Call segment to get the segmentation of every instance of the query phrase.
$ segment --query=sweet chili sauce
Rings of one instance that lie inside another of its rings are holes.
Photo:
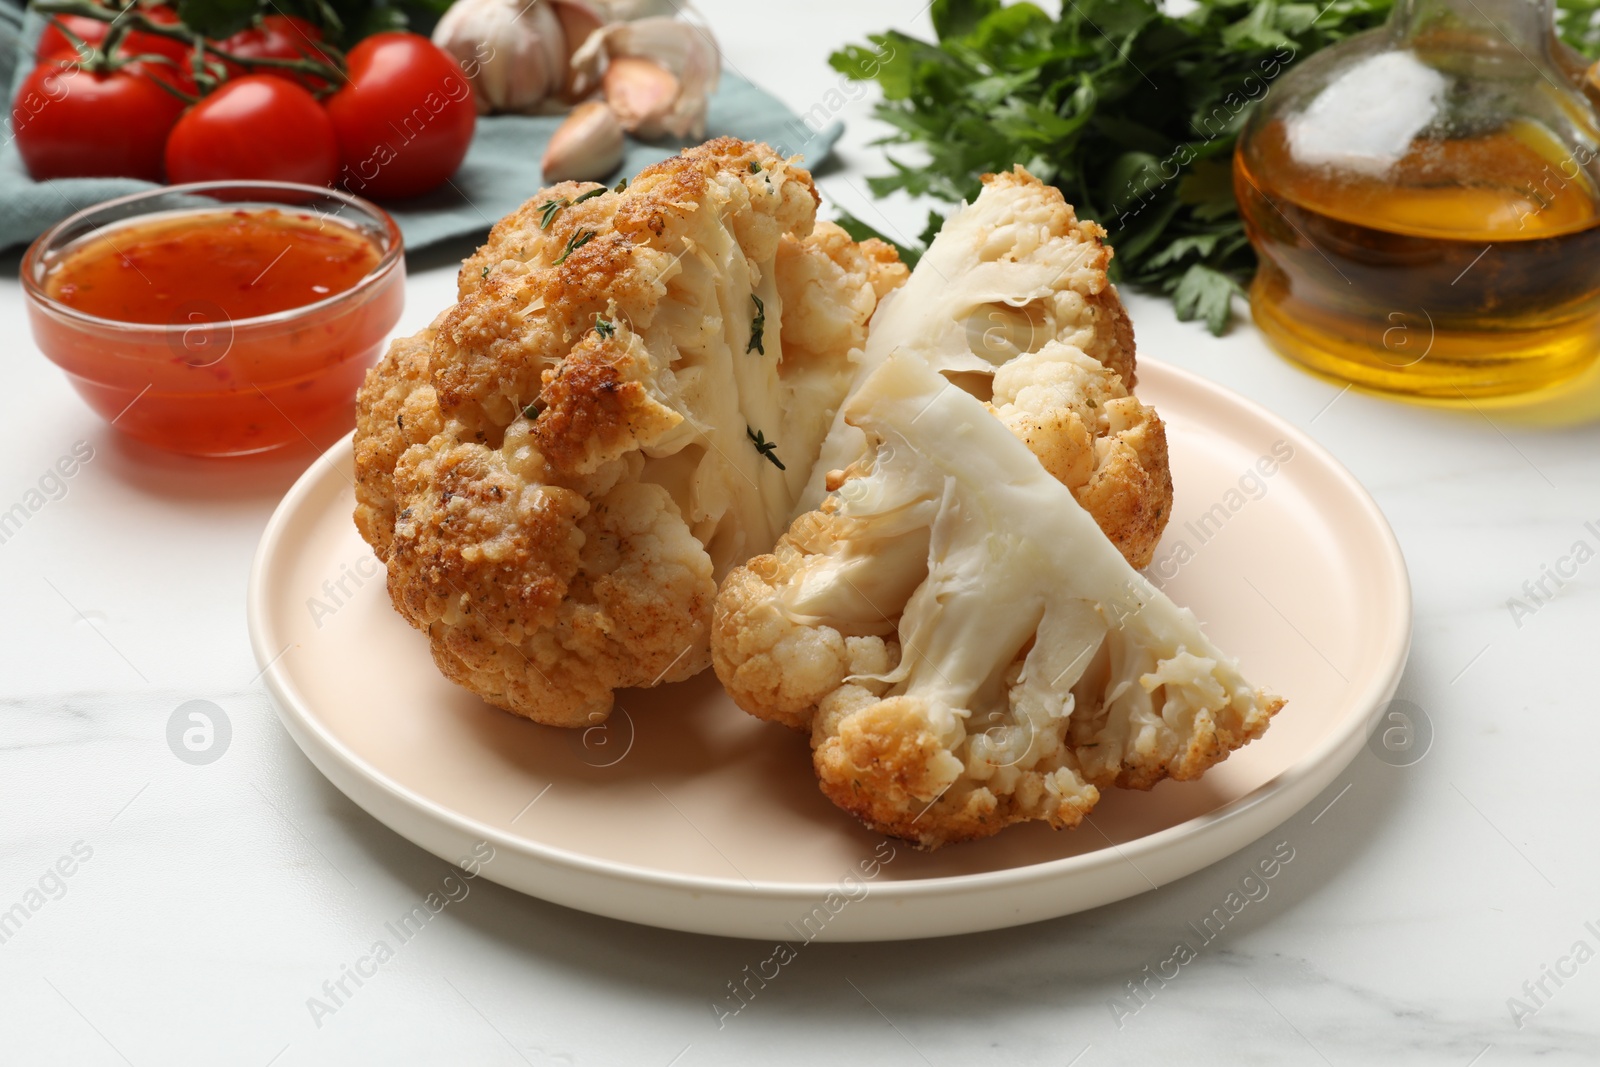
[[[276,209],[208,212],[167,217],[92,239],[65,258],[47,280],[46,292],[52,299],[90,315],[127,323],[158,324],[226,321],[252,318],[312,304],[354,287],[371,271],[382,255],[374,242],[351,228]],[[191,311],[201,311],[205,318],[190,318]]]
[[[164,213],[97,230],[59,252],[41,282],[49,303],[29,306],[39,347],[67,372],[78,391],[119,430],[158,446],[198,455],[244,454],[323,436],[332,418],[353,424],[354,393],[402,311],[404,271],[396,231],[386,238],[318,213],[268,207]]]

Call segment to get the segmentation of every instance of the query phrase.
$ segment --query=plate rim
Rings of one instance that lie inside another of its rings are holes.
[[[1177,843],[1242,821],[1253,811],[1322,772],[1331,782],[1359,752],[1353,735],[1370,732],[1376,710],[1394,694],[1409,658],[1413,636],[1414,599],[1404,555],[1388,520],[1369,491],[1320,442],[1255,401],[1191,371],[1153,358],[1140,360],[1140,371],[1173,378],[1175,387],[1207,394],[1209,400],[1241,408],[1314,457],[1360,507],[1361,517],[1377,536],[1393,601],[1389,620],[1398,636],[1366,689],[1348,701],[1365,713],[1354,715],[1299,759],[1246,794],[1218,808],[1163,829],[1086,853],[999,870],[872,883],[871,897],[911,900],[999,888],[1019,888],[1095,872],[1159,853]],[[305,741],[314,741],[325,758],[333,759],[390,800],[446,826],[452,833],[505,848],[529,860],[575,873],[708,897],[733,897],[749,901],[814,900],[837,887],[835,882],[756,881],[672,872],[601,858],[509,834],[455,810],[388,777],[333,734],[294,685],[282,663],[283,650],[270,647],[266,584],[284,534],[306,502],[328,478],[344,475],[341,464],[353,462],[353,430],[315,459],[285,494],[265,526],[252,561],[247,590],[247,625],[253,652],[277,712],[297,744],[325,778],[378,821],[424,849],[416,833],[380,813],[327,772]],[[1223,860],[1235,847],[1158,883],[1163,885]],[[1271,823],[1279,826],[1307,805],[1326,782]],[[659,926],[689,930],[702,928],[658,921]]]

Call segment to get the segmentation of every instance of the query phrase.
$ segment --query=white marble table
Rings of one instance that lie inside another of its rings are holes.
[[[1600,429],[1526,431],[1476,415],[1420,411],[1341,392],[1277,362],[1247,327],[1217,341],[1151,299],[1131,299],[1142,351],[1219,380],[1309,430],[1371,489],[1393,522],[1411,565],[1417,608],[1414,655],[1400,691],[1432,728],[1431,749],[1409,767],[1364,752],[1327,793],[1281,829],[1204,872],[1112,907],[1019,930],[922,943],[813,947],[720,1030],[710,1005],[768,946],[643,929],[550,906],[482,881],[324,1018],[307,1003],[448,872],[445,864],[386,830],[329,786],[300,754],[272,714],[245,640],[244,587],[252,550],[274,503],[311,457],[309,448],[251,464],[172,459],[117,439],[34,350],[23,320],[13,254],[0,281],[0,330],[10,343],[6,388],[0,392],[0,511],[26,499],[61,456],[93,453],[0,547],[0,911],[25,902],[30,916],[0,944],[0,1062],[22,1064],[488,1063],[654,1065],[857,1062],[881,1064],[1374,1063],[1595,1063],[1600,1052],[1600,880],[1597,692],[1587,671],[1600,652],[1600,562],[1574,563],[1600,547]],[[725,37],[730,63],[806,111],[840,84],[823,62],[829,46],[892,22],[925,26],[922,0],[813,3],[801,16],[720,0],[702,4]],[[867,206],[862,178],[879,165],[864,102],[845,101],[844,167],[822,181],[827,197],[886,227],[921,228],[916,205]],[[1169,966],[1174,945],[1275,848],[1294,850],[1264,899],[1252,903],[1164,984],[1144,976]],[[199,767],[174,759],[165,731],[175,708],[197,698],[224,708],[233,734],[223,758]],[[449,254],[417,257],[403,331],[422,325],[449,296]],[[1569,574],[1540,605],[1523,588],[1557,566]],[[1512,596],[1538,609],[1513,616]]]

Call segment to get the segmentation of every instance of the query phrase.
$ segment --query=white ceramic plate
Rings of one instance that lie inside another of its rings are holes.
[[[254,651],[286,727],[314,764],[342,791],[384,824],[447,861],[468,857],[483,840],[494,846],[483,876],[534,896],[594,913],[686,931],[787,940],[885,940],[973,932],[1048,919],[1132,896],[1219,860],[1271,830],[1319,794],[1359,751],[1377,712],[1394,693],[1410,644],[1410,591],[1401,551],[1375,502],[1333,458],[1289,425],[1216,385],[1154,361],[1140,362],[1140,392],[1167,420],[1177,495],[1173,518],[1149,574],[1178,601],[1194,609],[1222,648],[1241,659],[1247,677],[1289,699],[1266,736],[1193,783],[1165,782],[1150,792],[1110,791],[1083,828],[1059,833],[1037,823],[926,855],[868,832],[820,795],[803,738],[738,712],[709,671],[692,681],[651,691],[623,691],[609,725],[575,732],[542,727],[487,706],[436,673],[424,639],[392,611],[378,563],[354,530],[351,447],[347,439],[316,463],[289,492],[264,532],[249,587],[249,623]]]

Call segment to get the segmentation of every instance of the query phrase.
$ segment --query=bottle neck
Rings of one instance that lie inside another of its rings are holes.
[[[1391,23],[1399,38],[1406,41],[1441,37],[1479,37],[1492,47],[1510,46],[1529,56],[1548,56],[1555,37],[1554,22],[1555,0],[1397,0]]]

